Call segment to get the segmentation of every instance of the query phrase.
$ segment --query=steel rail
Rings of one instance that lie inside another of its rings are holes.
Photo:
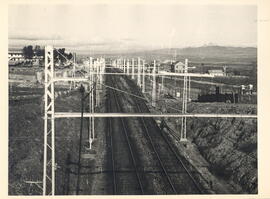
[[[185,166],[183,162],[180,158],[177,153],[173,148],[171,144],[165,136],[161,133],[161,135],[166,142],[170,149],[173,153],[175,157],[176,157],[178,161],[184,169],[192,181],[193,183],[196,187],[200,193],[203,193],[199,186],[196,182],[192,175],[188,170],[186,166]],[[139,111],[141,111],[141,109],[137,103],[136,105]],[[145,127],[146,128],[147,128],[145,124],[144,123]],[[141,118],[142,120],[145,118]],[[149,134],[148,136],[150,137]]]
[[[168,139],[169,138],[166,138],[161,132],[161,135],[168,145],[170,149],[173,153],[177,159],[180,164],[184,169],[190,178],[197,189],[200,193],[204,193],[203,192],[200,187],[197,183],[193,176],[192,175],[183,162],[176,151],[174,149],[172,145]]]
[[[112,126],[112,118],[107,118],[107,122],[108,128],[110,139],[111,155],[112,170],[112,174],[113,180],[112,179],[113,185],[113,193],[114,195],[117,194],[117,188],[116,177],[115,168],[114,151],[113,143]],[[111,108],[111,100],[108,100],[108,104],[107,105],[110,110]]]
[[[126,124],[125,123],[123,119],[124,118],[120,118],[123,128],[123,131],[128,145],[129,151],[131,155],[132,160],[135,171],[139,186],[140,186],[140,191],[141,189],[142,194],[144,194],[144,191],[142,183],[140,178],[138,169],[137,168],[135,158],[131,145],[130,141],[128,137]],[[117,109],[122,111],[122,109],[117,98],[117,94],[114,89],[113,91],[112,89],[113,97],[116,103]],[[110,80],[114,83],[115,83],[112,79]]]
[[[200,193],[203,193],[201,189],[191,174],[188,170],[186,166],[185,166],[183,162],[176,151],[174,149],[172,146],[172,145],[166,137],[160,132],[161,135],[166,142],[170,149],[171,150],[178,161],[184,169],[192,181],[193,183]],[[143,124],[150,139],[151,144],[153,143],[151,138],[150,137],[148,129],[146,125],[143,117],[140,117],[142,122],[143,122]],[[138,111],[141,112],[141,108],[138,103],[135,103],[136,106]]]
[[[167,171],[165,168],[165,167],[155,147],[152,139],[150,136],[149,131],[145,123],[144,118],[140,117],[140,119],[142,123],[145,130],[145,132],[155,153],[157,158],[158,158],[159,163],[168,181],[170,185],[170,186],[175,194],[177,194],[177,192],[175,188]],[[138,110],[139,111],[141,112],[141,110],[137,103],[135,103]]]
[[[171,144],[166,137],[162,134],[162,136],[169,146],[171,150],[174,154],[177,159],[188,175],[192,181],[195,186],[196,186],[197,190],[201,193],[203,193],[203,192],[192,175],[183,162],[176,151],[173,148]]]

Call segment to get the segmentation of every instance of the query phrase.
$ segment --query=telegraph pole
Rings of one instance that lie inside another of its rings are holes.
[[[125,60],[124,58],[123,61],[123,72],[126,73]]]
[[[134,66],[135,62],[134,64],[134,58],[132,58],[132,79],[136,78],[134,76]]]
[[[187,82],[188,84],[187,80],[187,76],[184,76],[184,82],[183,93],[182,110],[182,114],[186,114],[187,110]],[[180,141],[185,141],[187,140],[186,133],[186,119],[187,119],[186,117],[182,117],[182,121],[181,124],[182,122],[181,128]],[[185,59],[185,66],[184,73],[187,73],[188,67],[188,59]]]
[[[143,72],[142,79],[143,77],[142,82],[142,92],[145,93],[145,60],[143,60],[143,66],[142,71],[143,69],[142,74]]]
[[[152,106],[155,107],[156,105],[156,60],[154,60],[154,65],[152,73],[153,78],[153,82],[152,97]]]
[[[81,118],[80,129],[79,146],[79,151],[78,162],[77,177],[76,194],[77,195],[79,195],[80,187],[80,178],[81,162],[81,151],[82,139],[83,125],[83,121],[84,117],[83,119],[84,107],[84,94],[85,90],[82,84],[81,85],[80,89],[81,95]]]
[[[77,77],[76,76],[76,55],[77,54],[73,53],[73,78]],[[75,81],[73,81],[73,89],[74,89],[76,85]]]
[[[138,70],[137,68],[138,72],[137,84],[141,89],[141,68],[140,63],[140,59],[138,56]]]
[[[127,75],[129,75],[129,68],[130,66],[129,59],[127,59]]]

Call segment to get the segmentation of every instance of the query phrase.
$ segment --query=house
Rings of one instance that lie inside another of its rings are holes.
[[[8,53],[8,62],[9,66],[14,66],[24,62],[24,57],[22,51],[16,50],[18,51],[12,50],[11,49]]]
[[[8,60],[16,61],[20,61],[24,60],[23,52],[18,50],[17,51],[13,50],[14,51],[9,51],[8,54]]]
[[[184,73],[185,69],[185,64],[181,62],[176,62],[174,65],[174,69],[175,73]]]
[[[208,70],[208,72],[210,75],[219,76],[224,76],[225,75],[223,71],[221,70]]]

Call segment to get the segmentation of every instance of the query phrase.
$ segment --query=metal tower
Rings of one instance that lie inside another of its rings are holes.
[[[132,79],[136,78],[134,76],[134,67],[135,61],[134,63],[134,58],[132,58]]]
[[[137,67],[138,65],[137,74],[138,72],[137,80],[137,84],[141,89],[141,71],[140,58],[138,58],[138,62]]]
[[[44,120],[44,145],[43,180],[43,195],[55,195],[55,168],[56,170],[55,163],[55,130],[54,107],[54,83],[53,81],[54,73],[53,46],[46,46],[45,49],[45,93],[44,97],[45,101],[45,106],[44,113],[45,111]]]
[[[143,60],[142,69],[142,92],[145,93],[145,60]]]
[[[156,62],[154,59],[154,66],[152,72],[153,78],[153,82],[152,97],[152,106],[155,107],[156,105]]]
[[[188,87],[188,78],[185,74],[184,79],[183,93],[182,108],[182,114],[186,114],[187,112],[187,103]],[[186,135],[186,119],[187,119],[186,117],[182,117],[181,127],[180,140],[181,141],[185,141],[187,140]],[[188,66],[188,61],[189,60],[185,59],[185,64],[184,73],[187,74]]]

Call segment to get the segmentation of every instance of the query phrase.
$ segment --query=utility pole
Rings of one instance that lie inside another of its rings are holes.
[[[77,195],[79,195],[80,187],[80,178],[81,162],[81,151],[82,139],[83,125],[83,121],[84,117],[83,119],[84,107],[84,94],[85,90],[82,84],[81,85],[80,89],[81,95],[81,118],[80,129],[79,146],[79,151],[78,162],[77,177],[76,194]]]
[[[130,66],[129,59],[127,59],[127,75],[129,75],[129,68]]]
[[[90,63],[89,66],[89,113],[93,112],[92,111],[92,104],[93,100],[92,98],[93,92],[92,94],[93,88],[93,73],[92,75],[93,69],[93,59],[91,56],[89,62]],[[88,128],[89,130],[88,135],[89,149],[93,148],[92,147],[92,119],[90,116],[88,119],[89,123],[87,124],[89,125]]]
[[[125,60],[124,58],[123,61],[123,72],[126,73]]]
[[[94,113],[95,111],[95,103],[94,105],[95,101],[95,96],[96,98],[94,91],[95,93],[96,87],[96,81],[93,81],[92,84],[91,96],[92,98],[91,103],[92,101],[91,108],[92,108],[91,112]],[[95,118],[93,117],[91,117],[92,123],[91,121],[92,127],[92,136],[91,143],[94,141],[95,137]],[[94,78],[94,75],[93,76]]]
[[[134,64],[134,58],[132,58],[132,79],[136,78],[134,76],[134,66],[135,62]]]
[[[143,60],[143,64],[142,71],[143,69],[142,74],[143,72],[142,79],[143,77],[142,82],[142,92],[145,93],[145,60]]]
[[[188,101],[191,101],[190,91],[191,87],[191,76],[188,76]]]
[[[92,75],[92,82],[91,97],[91,113],[94,113],[96,100],[94,99],[96,99],[95,92],[96,80],[94,74],[93,74]],[[92,132],[91,145],[94,140],[95,135],[94,126],[94,117],[89,118],[91,119],[92,129],[91,127],[92,131],[90,132]],[[94,66],[96,67],[94,68],[93,69],[93,73],[95,72],[95,70],[97,67],[98,62],[96,61]]]
[[[164,85],[164,76],[161,76],[161,92],[163,95]]]
[[[97,66],[95,70],[96,74],[95,75],[95,82],[98,82],[100,77],[99,78],[100,74],[99,76],[100,71],[101,59],[97,62]],[[96,99],[95,106],[96,108],[99,104],[99,98],[100,100],[99,94],[98,85],[96,85],[95,94],[96,97],[94,98]]]
[[[76,65],[76,55],[77,54],[73,53],[73,78],[77,77],[76,76],[76,67],[75,69]],[[76,85],[75,81],[73,81],[73,89],[74,89]]]
[[[154,66],[152,71],[153,81],[152,98],[152,106],[155,107],[156,105],[156,60],[154,60]]]
[[[141,68],[140,63],[140,59],[138,56],[138,70],[137,68],[138,72],[138,75],[137,78],[138,76],[137,80],[137,84],[141,89]]]
[[[183,93],[182,110],[182,114],[186,114],[187,110],[187,76],[184,76],[184,82]],[[182,117],[182,121],[181,124],[182,122],[181,128],[180,141],[187,141],[186,130],[186,119],[187,119],[186,117]],[[188,59],[185,59],[185,66],[184,73],[187,73],[188,67]]]

